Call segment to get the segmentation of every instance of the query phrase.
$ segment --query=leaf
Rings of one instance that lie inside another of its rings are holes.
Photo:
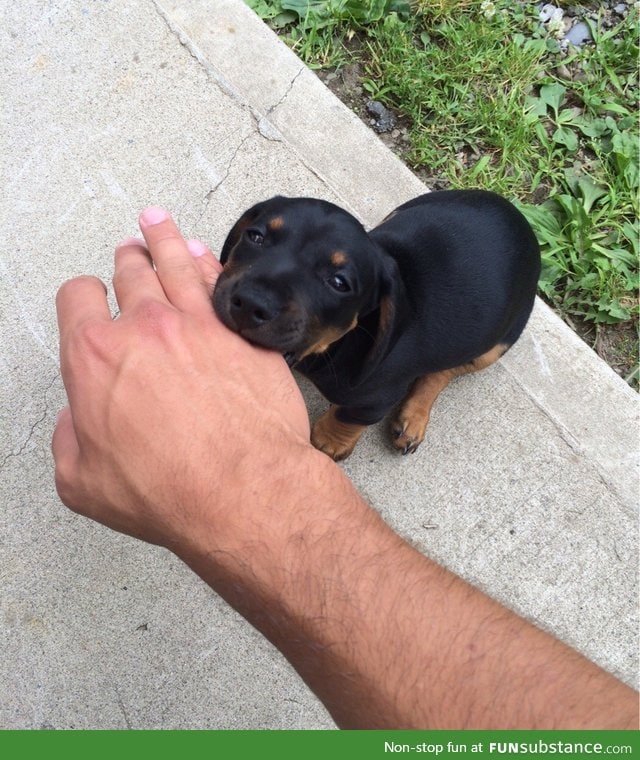
[[[491,157],[490,155],[483,155],[476,163],[472,168],[469,174],[469,179],[474,179],[482,172],[483,172],[490,163]]]
[[[633,266],[637,265],[636,257],[628,251],[619,248],[607,249],[594,242],[593,244],[593,248],[614,262],[621,262]]]
[[[597,185],[589,176],[582,176],[577,180],[578,189],[583,198],[584,202],[583,205],[586,212],[589,213],[595,201],[604,196],[608,193],[607,189]]]
[[[573,118],[572,125],[576,127],[586,136],[593,138],[600,138],[609,131],[609,126],[604,119],[590,119],[587,117],[581,116],[574,119]]]
[[[296,21],[297,17],[295,13],[289,11],[283,11],[272,18],[271,23],[278,29],[293,23]]]
[[[637,163],[631,161],[624,169],[623,173],[627,186],[632,190],[637,190],[640,186],[640,171]]]
[[[579,118],[582,113],[581,109],[575,107],[573,108],[566,108],[561,110],[558,114],[557,118],[557,122],[559,125],[564,124],[573,124],[576,119]]]
[[[629,158],[637,158],[639,152],[639,148],[637,140],[633,135],[628,132],[614,134],[612,141],[612,147],[615,152]]]
[[[551,107],[553,111],[557,114],[565,96],[566,88],[557,82],[555,83],[543,85],[540,89],[539,96],[544,103]]]
[[[561,236],[562,232],[560,224],[556,216],[549,210],[541,206],[519,204],[520,209],[535,230],[542,236],[551,239]]]
[[[278,4],[270,3],[265,0],[245,0],[246,4],[262,19],[273,19],[280,11],[282,7]]]
[[[621,305],[617,298],[609,299],[604,295],[599,301],[597,305],[598,309],[598,313],[595,322],[602,322],[613,323],[621,321],[626,321],[631,318],[631,314],[629,310]]]
[[[572,129],[560,125],[552,135],[552,140],[557,143],[564,145],[571,152],[575,152],[578,147],[578,139],[576,134]]]
[[[600,110],[619,114],[626,116],[630,114],[629,109],[623,106],[613,102],[605,102],[600,105]]]
[[[525,100],[525,111],[527,115],[531,114],[533,116],[542,118],[546,116],[547,112],[547,104],[540,97],[527,96]]]

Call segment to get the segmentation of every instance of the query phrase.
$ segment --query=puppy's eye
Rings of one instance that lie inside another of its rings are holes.
[[[335,290],[342,293],[349,292],[351,288],[346,278],[339,274],[335,274],[328,278],[327,283]]]
[[[257,245],[262,245],[264,241],[264,237],[263,233],[256,229],[247,229],[246,234],[247,238],[253,243]]]

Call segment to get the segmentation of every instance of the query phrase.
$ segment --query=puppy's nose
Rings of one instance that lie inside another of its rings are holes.
[[[278,307],[268,292],[254,289],[236,292],[232,297],[230,303],[231,315],[239,329],[247,329],[256,328],[273,320],[279,313]]]

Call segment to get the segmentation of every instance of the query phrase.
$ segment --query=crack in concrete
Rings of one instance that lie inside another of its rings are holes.
[[[287,99],[298,78],[304,71],[306,67],[302,65],[290,82],[285,92],[278,101],[267,109],[266,113],[262,114],[250,105],[238,90],[227,80],[207,58],[205,54],[189,35],[176,22],[172,20],[169,13],[162,6],[159,0],[152,0],[156,11],[162,19],[170,32],[197,62],[226,95],[238,103],[245,109],[249,110],[257,121],[266,118]]]
[[[243,137],[235,149],[226,166],[222,176],[205,194],[201,202],[201,210],[195,225],[199,224],[207,212],[210,203],[215,193],[226,181],[231,171],[231,169],[239,153],[249,139],[253,136],[253,131]]]
[[[171,19],[169,12],[165,10],[159,0],[153,0],[153,5],[169,31],[187,51],[192,58],[202,67],[209,78],[229,97],[253,118],[260,136],[268,140],[276,142],[284,142],[285,138],[268,117],[280,106],[284,103],[289,96],[297,80],[305,70],[305,65],[301,66],[289,83],[285,91],[278,100],[263,113],[249,104],[238,90],[210,63],[205,54],[185,31]],[[243,137],[227,164],[221,179],[214,184],[205,194],[202,200],[202,208],[197,220],[199,223],[206,213],[210,202],[214,194],[225,182],[228,177],[235,160],[247,141],[253,136],[253,132]]]
[[[58,377],[57,372],[44,390],[44,410],[38,418],[31,424],[30,429],[25,440],[19,446],[17,451],[12,451],[5,456],[0,463],[0,470],[4,469],[10,459],[18,458],[24,453],[35,432],[36,428],[45,420],[49,412],[49,406],[48,395]]]
[[[180,26],[171,19],[169,14],[162,6],[158,0],[152,0],[156,11],[165,23],[169,31],[177,38],[179,42],[198,63],[202,66],[206,73],[219,87],[226,95],[245,106],[248,105],[244,101],[240,94],[212,65],[207,59],[202,51]]]
[[[264,139],[274,142],[287,143],[293,148],[304,168],[323,184],[330,188],[341,200],[345,208],[358,216],[348,199],[344,198],[340,188],[335,187],[333,183],[294,146],[289,141],[272,122],[269,118],[289,97],[298,79],[306,70],[306,66],[302,63],[278,100],[266,109],[265,113],[250,104],[239,90],[234,87],[207,58],[205,53],[179,24],[172,19],[169,11],[164,8],[161,0],[152,0],[157,13],[169,31],[187,51],[192,58],[202,67],[207,75],[217,87],[246,113],[250,115],[256,125],[258,134]],[[233,162],[246,141],[253,137],[253,132],[243,139],[228,165],[222,180],[205,193],[202,202],[202,210],[197,221],[202,219],[215,192],[223,185],[229,174]]]
[[[205,54],[184,29],[171,18],[170,12],[164,9],[161,0],[153,0],[153,5],[169,31],[187,51],[192,58],[202,67],[207,75],[217,87],[246,113],[250,115],[256,125],[258,134],[263,138],[272,142],[287,143],[293,148],[304,168],[323,184],[330,188],[341,200],[345,208],[358,216],[348,199],[344,198],[340,188],[335,187],[333,183],[294,146],[288,140],[273,123],[269,118],[289,97],[298,79],[307,70],[303,63],[288,84],[284,92],[277,101],[267,108],[265,113],[251,105],[241,93],[216,68],[207,58]],[[212,197],[228,178],[233,162],[244,145],[253,135],[253,132],[243,138],[228,164],[222,179],[206,192],[202,200],[202,209],[198,219],[199,223],[206,213]]]
[[[116,694],[118,704],[128,730],[132,730],[132,727],[127,710],[126,709],[117,685],[114,684],[114,690]]]
[[[289,96],[298,78],[304,70],[303,66],[291,80],[286,90],[276,103],[269,107],[264,115],[242,101],[242,107],[249,111],[253,117],[257,126],[259,134],[266,139],[278,142],[283,142],[284,138],[280,132],[271,122],[268,118]],[[253,131],[243,137],[234,151],[225,168],[222,176],[205,194],[202,200],[202,207],[196,223],[200,222],[206,213],[210,202],[216,191],[226,182],[236,158],[244,146],[253,136]]]
[[[619,487],[617,481],[602,465],[600,461],[589,447],[578,440],[559,417],[557,413],[541,400],[536,397],[531,390],[522,380],[519,375],[502,362],[498,363],[519,387],[524,395],[544,416],[551,423],[561,439],[576,456],[590,465],[593,472],[608,492],[616,495],[624,505],[629,506],[624,490]]]
[[[302,66],[288,84],[288,87],[278,101],[269,107],[263,115],[253,109],[253,114],[256,121],[259,133],[266,139],[282,142],[284,138],[281,133],[268,117],[286,101],[293,89],[297,80],[304,71],[306,67]]]

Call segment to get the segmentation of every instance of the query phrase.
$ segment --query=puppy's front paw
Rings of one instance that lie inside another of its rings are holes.
[[[329,456],[335,461],[339,461],[348,457],[352,452],[366,426],[341,422],[336,416],[338,407],[333,406],[319,418],[312,428],[311,441],[315,447]]]
[[[400,413],[396,419],[391,423],[391,429],[394,447],[401,451],[403,455],[410,453],[415,453],[424,439],[426,428],[426,423],[424,419],[415,417],[411,418]]]

